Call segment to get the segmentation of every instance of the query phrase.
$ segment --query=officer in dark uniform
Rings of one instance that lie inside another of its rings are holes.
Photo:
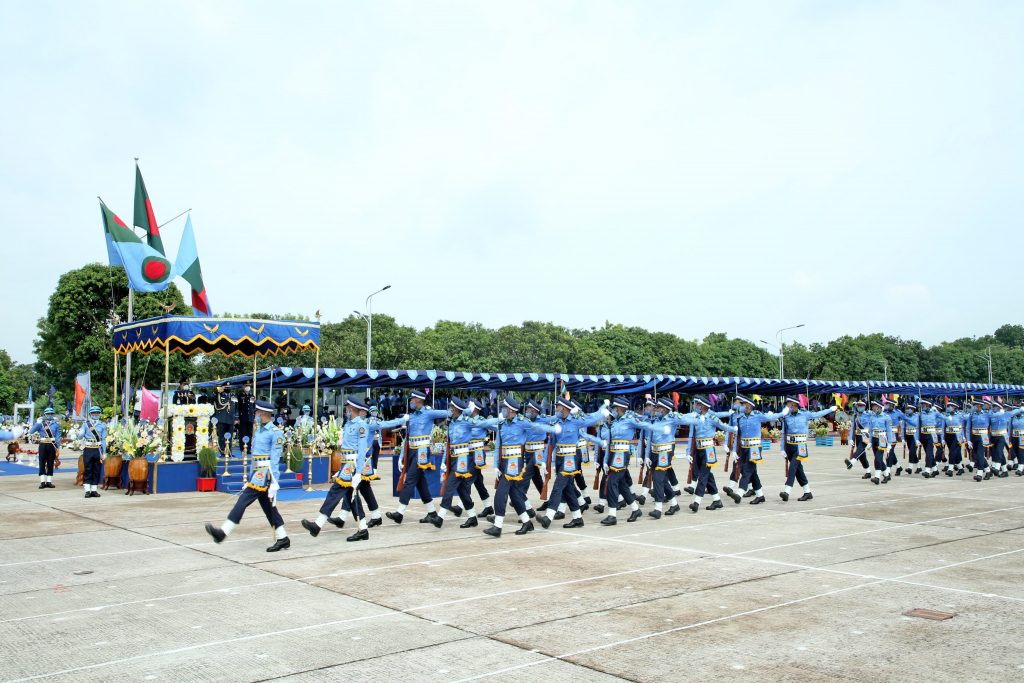
[[[238,423],[238,440],[241,446],[243,452],[251,452],[251,443],[253,431],[253,423],[255,419],[255,408],[256,400],[252,393],[252,388],[250,384],[246,382],[241,393],[237,395],[237,414],[236,419]]]
[[[235,409],[234,402],[228,391],[228,381],[223,381],[217,385],[213,401],[214,411],[214,417],[217,421],[216,426],[217,437],[220,451],[224,451],[226,442],[225,435],[232,432],[233,426],[235,422]]]
[[[178,388],[175,393],[173,401],[174,405],[185,405],[198,403],[195,395],[191,390],[188,379],[187,377],[182,377],[179,383]]]

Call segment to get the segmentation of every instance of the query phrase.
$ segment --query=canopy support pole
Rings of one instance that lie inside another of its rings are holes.
[[[320,346],[318,343],[315,354],[314,386],[313,399],[313,418],[314,430],[319,427],[319,422],[318,413],[320,400],[319,393],[319,366]],[[310,449],[306,479],[307,481],[306,491],[313,491],[312,478],[312,468],[314,453]],[[318,309],[315,315],[318,325],[320,321],[321,315]],[[330,471],[330,464],[328,461],[328,468]],[[328,478],[332,473],[328,471]]]
[[[118,355],[116,351],[113,354],[113,405],[115,420],[120,416],[120,405],[118,401]]]
[[[163,414],[165,438],[169,445],[170,441],[170,432],[168,418],[170,396],[169,387],[169,342],[165,340],[164,384],[162,393],[163,405]]]

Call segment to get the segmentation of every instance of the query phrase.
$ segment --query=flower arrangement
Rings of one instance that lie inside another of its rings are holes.
[[[831,425],[826,421],[822,419],[816,419],[809,422],[809,430],[812,436],[817,437],[823,437],[828,435],[831,430]]]
[[[762,427],[762,439],[766,439],[774,441],[778,441],[781,436],[781,429],[777,428],[772,428]]]
[[[196,420],[194,428],[196,452],[210,445],[210,421],[214,413],[214,406],[210,404],[169,405],[169,415],[171,419],[171,460],[177,462],[183,460],[184,456],[186,434],[191,433],[192,426],[186,423],[186,418],[192,418]]]
[[[111,455],[120,455],[127,460],[135,458],[149,458],[153,456],[166,457],[166,444],[159,429],[154,424],[136,424],[133,419],[126,422],[112,427],[108,434],[108,448]]]
[[[851,428],[851,421],[847,420],[840,420],[842,421],[837,421],[836,426],[839,431],[845,431],[849,432]]]
[[[314,452],[323,455],[329,455],[340,446],[342,432],[333,415],[327,422],[317,426],[315,429],[314,439],[312,448]]]

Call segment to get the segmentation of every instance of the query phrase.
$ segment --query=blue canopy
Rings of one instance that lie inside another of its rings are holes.
[[[855,395],[889,393],[926,396],[947,395],[951,396],[978,395],[1024,395],[1024,386],[965,383],[815,380],[663,375],[587,375],[560,373],[481,373],[429,370],[377,370],[325,368],[319,371],[319,388],[392,388],[435,387],[440,390],[496,390],[530,392],[569,391],[576,393],[631,394],[651,392],[664,393],[741,393],[774,396],[804,393],[817,394],[845,393]],[[272,386],[282,389],[311,389],[314,385],[314,368],[276,367],[256,373],[257,387]],[[241,375],[228,379],[234,385],[252,382],[252,375]],[[212,386],[216,382],[204,382],[195,386]]]
[[[146,354],[167,349],[190,355],[196,353],[251,356],[262,356],[317,349],[320,343],[320,324],[308,322],[178,316],[162,316],[115,326],[113,330],[113,349],[116,354],[125,354],[130,352]]]

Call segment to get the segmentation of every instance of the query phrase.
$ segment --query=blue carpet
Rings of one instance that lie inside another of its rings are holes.
[[[21,465],[2,461],[0,461],[0,476],[27,475],[25,474],[38,475],[38,467]],[[55,472],[77,472],[77,457],[75,467],[65,467],[55,470]]]
[[[315,490],[308,492],[303,489],[283,489],[278,492],[277,499],[280,501],[290,501],[305,500],[324,499],[327,493],[327,489],[321,490]]]

